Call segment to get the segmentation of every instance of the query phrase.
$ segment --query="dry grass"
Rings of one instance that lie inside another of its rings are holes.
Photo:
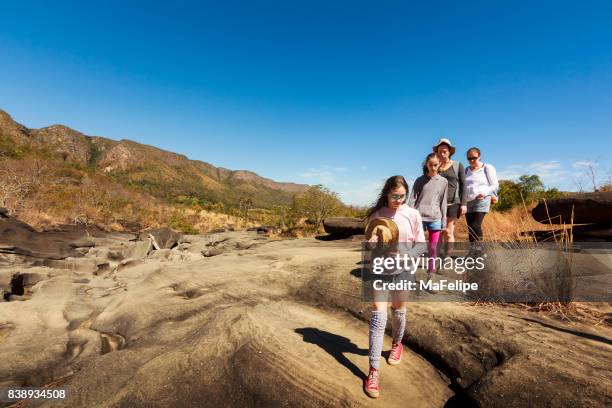
[[[163,196],[153,196],[130,184],[122,183],[82,164],[65,162],[54,158],[33,156],[26,159],[0,158],[0,207],[7,207],[14,216],[38,229],[48,229],[61,224],[73,224],[96,225],[106,230],[125,231],[134,231],[151,227],[168,227],[188,233],[202,233],[219,228],[231,228],[238,229],[252,227],[257,219],[247,223],[239,217],[205,210],[198,204],[166,201],[173,198],[172,191],[164,191]]]
[[[560,251],[564,251],[568,264],[568,273],[572,274],[572,255],[571,246],[573,242],[572,225],[563,225],[543,224],[534,220],[531,215],[531,211],[535,204],[519,206],[505,212],[491,212],[486,216],[483,225],[484,241],[515,241],[520,248],[527,249],[533,245],[534,251],[538,242],[533,236],[520,234],[529,231],[539,231],[562,230],[560,234],[554,236],[553,243],[558,246]],[[585,302],[576,302],[572,300],[565,302],[556,301],[532,303],[494,303],[502,306],[519,308],[526,311],[554,316],[567,321],[579,321],[597,327],[602,326],[611,327],[609,307],[603,309],[598,305]],[[464,217],[457,226],[457,232],[458,240],[467,240],[467,227]],[[492,302],[477,302],[473,305],[490,306]],[[570,299],[573,288],[559,288],[565,290],[569,290]],[[539,279],[534,275],[533,279]]]
[[[518,206],[504,212],[491,211],[484,218],[483,225],[484,241],[503,241],[524,240],[530,238],[520,235],[525,231],[545,231],[557,228],[550,225],[543,224],[535,221],[531,215],[531,210],[536,204],[532,204],[527,206]],[[455,235],[458,241],[468,241],[467,225],[464,216],[459,219],[456,226]]]
[[[204,233],[221,228],[228,228],[241,229],[254,226],[253,221],[245,224],[242,219],[229,215],[200,209],[188,208],[160,203],[150,203],[142,206],[127,205],[121,212],[107,218],[102,216],[101,209],[95,206],[81,208],[83,217],[77,218],[71,210],[66,211],[56,208],[49,208],[48,212],[36,206],[30,206],[16,214],[19,219],[40,230],[51,228],[58,225],[79,223],[98,226],[106,230],[122,232],[137,229],[168,227],[188,233]]]
[[[146,228],[169,227],[189,233],[205,232],[218,228],[240,228],[249,227],[236,217],[178,204],[173,205],[146,194],[113,182],[97,174],[89,173],[82,169],[70,168],[60,163],[48,162],[43,165],[29,161],[6,160],[0,163],[0,170],[10,168],[10,174],[15,176],[15,180],[24,186],[20,189],[12,188],[16,193],[7,195],[4,203],[14,216],[38,229],[46,229],[63,224],[75,224],[96,225],[106,230],[123,231],[133,231]],[[6,183],[13,180],[6,177],[1,180]],[[0,176],[5,176],[9,173],[5,171]]]

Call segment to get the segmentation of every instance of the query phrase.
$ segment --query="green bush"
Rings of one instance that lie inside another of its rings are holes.
[[[509,180],[501,180],[498,193],[499,201],[492,208],[497,211],[506,211],[518,205],[530,204],[541,199],[552,199],[561,197],[563,195],[557,188],[546,189],[538,175],[521,175],[517,182]]]

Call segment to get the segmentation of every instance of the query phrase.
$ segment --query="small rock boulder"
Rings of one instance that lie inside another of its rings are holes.
[[[326,232],[331,235],[348,237],[348,236],[364,234],[365,223],[362,219],[349,217],[331,217],[323,220],[323,225]]]
[[[143,231],[139,235],[139,241],[148,241],[149,235],[153,236],[160,249],[170,249],[177,245],[182,236],[182,234],[174,231],[168,228],[160,228],[156,229],[152,229]]]
[[[223,253],[223,251],[222,249],[213,247],[213,248],[206,249],[201,252],[204,257],[210,257],[219,255]]]
[[[150,238],[145,240],[136,242],[131,244],[129,248],[125,252],[125,257],[139,260],[140,259],[145,259],[153,247]]]

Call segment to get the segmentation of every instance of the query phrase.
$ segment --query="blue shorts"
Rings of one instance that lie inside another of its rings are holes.
[[[487,196],[482,200],[473,200],[468,202],[467,205],[467,212],[489,212],[491,203],[491,196]]]
[[[444,229],[442,225],[442,221],[443,220],[440,219],[433,221],[422,221],[424,231],[425,230],[438,231]]]

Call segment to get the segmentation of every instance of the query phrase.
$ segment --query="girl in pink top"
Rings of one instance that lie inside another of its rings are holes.
[[[408,186],[403,176],[393,176],[387,180],[374,207],[369,210],[367,214],[368,221],[378,217],[384,217],[392,219],[397,225],[399,232],[399,243],[425,242],[421,217],[418,211],[405,205],[408,192]],[[387,309],[390,302],[374,300],[369,329],[369,360],[370,366],[368,376],[365,381],[364,388],[367,395],[376,399],[380,393],[380,386],[379,363],[382,349],[387,317]],[[403,347],[401,341],[405,332],[406,310],[406,302],[401,299],[401,291],[391,291],[392,325],[392,346],[388,360],[389,365],[396,365],[400,363]],[[372,241],[376,241],[377,237],[373,235]]]

